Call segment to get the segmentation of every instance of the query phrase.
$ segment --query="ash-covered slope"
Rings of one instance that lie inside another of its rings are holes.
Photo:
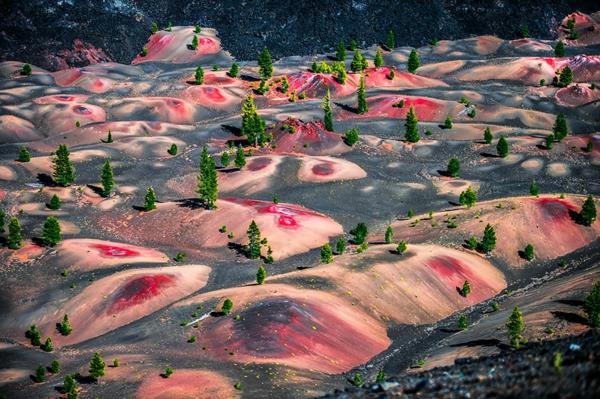
[[[551,0],[543,2],[498,0],[494,2],[475,0],[436,0],[424,2],[377,0],[307,0],[302,2],[273,0],[258,1],[184,0],[107,0],[103,1],[81,0],[1,0],[2,16],[0,23],[0,60],[21,60],[52,70],[110,60],[128,64],[141,49],[146,40],[152,21],[157,21],[162,28],[169,20],[175,25],[192,25],[197,24],[218,29],[224,47],[239,59],[255,59],[262,46],[268,46],[274,57],[319,53],[328,50],[340,40],[357,40],[359,44],[370,44],[384,41],[388,30],[394,29],[398,45],[420,46],[434,39],[450,39],[472,35],[495,34],[504,38],[517,38],[521,26],[528,26],[531,36],[543,39],[555,38],[557,27],[564,15],[575,10],[586,12],[596,11],[597,2],[586,0]]]

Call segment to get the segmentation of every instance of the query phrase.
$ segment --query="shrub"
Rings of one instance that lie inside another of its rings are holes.
[[[346,51],[345,46],[343,41],[340,41],[337,46],[336,49],[336,57],[338,61],[344,61],[346,57]]]
[[[386,43],[387,47],[391,50],[395,48],[396,46],[395,39],[395,35],[393,30],[389,30],[391,31],[388,31]]]
[[[171,145],[167,151],[170,155],[174,156],[177,155],[178,151],[178,148],[176,144],[175,143],[171,144]]]
[[[469,280],[465,280],[463,284],[463,286],[460,290],[460,295],[466,298],[471,292],[471,287],[469,282],[467,281]]]
[[[360,373],[356,373],[353,378],[352,383],[353,385],[357,387],[361,387],[364,385],[364,381],[362,376]]]
[[[488,127],[487,127],[484,132],[484,140],[487,145],[491,144],[493,139],[493,135],[490,128]]]
[[[45,381],[45,377],[46,371],[45,367],[41,365],[40,364],[36,370],[36,373],[35,378],[36,382],[40,383]]]
[[[229,76],[233,78],[237,78],[239,74],[239,66],[238,64],[234,62],[231,66],[229,72],[228,71]]]
[[[473,236],[471,236],[467,241],[467,245],[469,249],[474,250],[476,250],[478,246],[478,242],[477,237]]]
[[[53,350],[53,346],[52,341],[50,337],[47,337],[46,341],[41,345],[40,344],[40,349],[41,349],[46,352],[52,352]]]
[[[65,314],[62,321],[58,325],[58,329],[61,334],[61,335],[66,336],[70,335],[72,332],[72,327],[69,319],[67,314]]]
[[[359,140],[359,133],[358,129],[354,128],[350,129],[351,130],[346,131],[344,138],[345,142],[350,146],[352,146],[358,142]]]
[[[496,246],[496,237],[495,232],[493,228],[490,224],[487,224],[484,230],[484,234],[481,243],[481,248],[483,252],[487,253],[492,251]]]
[[[156,22],[152,22],[151,27],[151,33],[155,33],[159,30],[158,25]]]
[[[113,367],[116,368],[120,367],[120,362],[118,358],[115,358],[113,361]]]
[[[257,284],[262,285],[264,282],[267,276],[267,272],[265,268],[263,266],[259,266],[259,267],[256,274],[256,278]]]
[[[529,30],[527,25],[521,27],[521,31],[520,31],[523,38],[525,38],[529,37]]]
[[[547,137],[546,135],[545,144],[547,150],[551,150],[553,147],[554,140],[554,136],[553,134],[549,134]]]
[[[579,214],[579,217],[585,225],[590,226],[596,220],[597,214],[595,203],[594,199],[593,199],[592,195],[588,195],[582,206],[582,208]]]
[[[395,77],[395,73],[394,69],[390,68],[387,77],[389,80],[393,80]]]
[[[164,371],[163,376],[164,378],[168,378],[174,373],[174,369],[170,367],[166,367]]]
[[[185,260],[187,256],[188,255],[184,252],[178,252],[173,259],[177,262],[181,262]]]
[[[500,157],[504,158],[508,155],[509,151],[509,146],[507,141],[505,137],[501,136],[498,142],[497,147],[497,152]]]
[[[336,243],[336,251],[338,255],[340,255],[344,253],[347,245],[346,240],[343,238],[339,238]]]
[[[148,187],[147,190],[144,200],[144,211],[150,211],[154,209],[156,209],[156,202],[157,198],[155,193],[152,187]]]
[[[32,345],[35,346],[40,346],[41,344],[41,333],[37,326],[34,324],[35,325],[31,325],[29,330],[25,333],[25,336],[30,339]]]
[[[234,161],[235,166],[239,169],[243,168],[244,167],[246,163],[244,151],[242,146],[241,145],[237,147],[236,155]]]
[[[545,79],[540,79],[539,83],[540,87],[546,86],[545,85]]]
[[[10,220],[8,228],[7,246],[11,249],[17,249],[21,247],[22,242],[21,227],[18,219],[14,215]]]
[[[383,369],[380,369],[377,374],[376,377],[375,382],[378,384],[380,384],[384,382],[386,377]]]
[[[534,251],[534,247],[531,244],[527,244],[523,251],[523,257],[528,261],[532,261],[535,257]]]
[[[584,304],[584,310],[587,316],[588,321],[591,327],[600,327],[600,281],[596,281],[593,286],[592,289],[585,299]]]
[[[453,125],[452,120],[453,119],[449,116],[448,115],[444,122],[444,129],[451,129]]]
[[[393,235],[393,230],[391,226],[387,226],[385,233],[385,243],[388,244],[392,243]]]
[[[398,254],[402,254],[407,251],[408,246],[406,242],[407,241],[402,240],[400,241],[399,241],[397,245],[396,250]]]
[[[535,196],[537,197],[539,194],[539,188],[535,180],[531,183],[529,191],[530,195]]]
[[[221,166],[224,167],[228,167],[230,163],[231,159],[230,160],[230,155],[228,151],[224,151],[221,155],[220,160]]]
[[[194,33],[198,34],[201,33],[201,27],[199,25],[195,25],[194,29]]]
[[[523,340],[522,333],[525,326],[522,314],[518,306],[515,306],[506,324],[507,332],[510,340],[510,344],[516,349],[519,349]]]
[[[26,76],[30,76],[32,73],[32,69],[31,65],[26,63],[26,64],[23,65],[21,71],[21,75]]]
[[[327,264],[332,262],[333,260],[333,251],[330,244],[326,243],[321,249],[320,256],[321,262]]]
[[[464,330],[468,328],[468,320],[466,316],[464,315],[460,315],[458,321],[458,327],[460,330]]]
[[[477,200],[477,194],[473,189],[473,188],[469,186],[465,191],[461,192],[461,193],[459,197],[459,203],[466,206],[470,208],[476,204]]]
[[[555,139],[559,142],[561,142],[568,134],[568,128],[567,124],[566,119],[563,113],[559,113],[556,118],[553,127],[553,134]]]
[[[201,66],[198,66],[195,71],[194,78],[194,84],[197,85],[202,85],[204,82],[204,74],[203,70]]]
[[[30,162],[31,156],[27,148],[25,147],[21,147],[19,151],[19,154],[17,160],[20,162]]]
[[[141,57],[146,57],[148,53],[148,49],[145,47],[143,47],[139,54],[140,54]]]
[[[573,75],[572,71],[569,66],[565,66],[565,67],[560,73],[558,81],[558,86],[561,87],[565,87],[572,83],[573,79]]]
[[[61,367],[59,362],[57,360],[53,360],[51,363],[50,367],[50,371],[55,374],[60,372]]]
[[[55,194],[54,193],[50,200],[48,206],[49,209],[56,210],[60,209],[61,205],[61,202],[59,197]]]
[[[378,48],[374,59],[374,66],[378,68],[383,66],[384,65],[384,61],[382,56],[381,49]]]
[[[197,35],[194,35],[192,40],[191,47],[194,51],[195,50],[198,48],[198,39]]]

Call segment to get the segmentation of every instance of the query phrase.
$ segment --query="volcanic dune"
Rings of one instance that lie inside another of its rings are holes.
[[[342,297],[322,291],[299,289],[284,284],[270,284],[220,290],[200,295],[176,304],[178,307],[196,305],[212,299],[230,298],[236,306],[232,313],[240,317],[211,317],[200,322],[202,333],[198,340],[207,349],[206,356],[226,361],[280,364],[332,374],[348,371],[386,349],[390,342],[383,324]]]
[[[197,250],[224,247],[231,243],[238,244],[246,244],[246,232],[252,220],[256,221],[263,237],[267,238],[275,259],[281,259],[319,247],[328,241],[330,237],[342,234],[342,226],[329,217],[298,205],[246,199],[224,198],[216,201],[217,209],[208,211],[200,208],[194,200],[159,204],[155,211],[141,213],[134,218],[127,218],[120,214],[100,216],[100,225],[113,234],[129,241],[170,246]],[[228,231],[224,233],[219,232],[223,225]],[[228,238],[229,233],[233,234],[233,238]]]
[[[169,261],[168,257],[163,253],[156,250],[128,244],[94,239],[69,239],[61,242],[56,248],[62,264],[69,265],[71,269],[80,270],[91,270],[125,264],[144,263],[165,263]]]
[[[136,393],[136,398],[141,399],[229,399],[238,398],[240,395],[235,389],[232,382],[222,375],[212,371],[196,369],[178,369],[169,378],[165,378],[160,375],[160,371],[156,370],[154,374],[145,378]]]
[[[336,181],[351,180],[364,178],[368,175],[361,167],[352,162],[343,159],[331,157],[313,157],[305,156],[300,158],[302,163],[298,173],[299,180],[304,181],[318,183]]]
[[[44,306],[30,315],[29,324],[37,324],[45,335],[52,335],[53,341],[59,345],[72,345],[104,334],[148,315],[202,288],[206,285],[210,271],[210,267],[199,265],[186,265],[141,269],[133,269],[115,273],[92,283],[76,296],[63,303],[55,303]],[[66,337],[58,334],[55,324],[61,321],[64,314],[68,314],[74,331]],[[21,329],[26,329],[28,325],[23,325]]]
[[[414,219],[395,222],[393,226],[395,234],[400,237],[405,237],[410,241],[420,242],[443,237],[451,237],[455,242],[459,243],[473,235],[481,238],[485,226],[489,223],[495,230],[498,244],[492,254],[505,260],[510,266],[519,267],[528,263],[519,255],[528,243],[533,245],[537,259],[546,260],[562,256],[583,247],[596,239],[600,233],[600,224],[597,220],[590,228],[577,223],[575,214],[579,211],[583,198],[573,195],[563,199],[553,196],[545,195],[538,197],[517,197],[483,202],[470,209],[461,208],[450,212],[433,213],[433,218],[438,221],[436,228],[429,223],[426,216],[415,217],[423,220],[412,227]],[[455,217],[458,228],[449,229],[443,221],[450,217]]]
[[[350,151],[352,149],[344,143],[341,135],[333,132],[327,131],[322,121],[310,122],[306,122],[296,119],[289,118],[284,121],[279,122],[267,129],[267,132],[273,134],[272,148],[274,153],[282,154],[293,153],[297,153],[311,155],[335,155]]]

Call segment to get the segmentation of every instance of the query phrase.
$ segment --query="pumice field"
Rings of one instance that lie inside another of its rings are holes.
[[[127,61],[82,43],[77,54],[79,67],[68,62],[39,65],[25,56],[0,62],[0,398],[137,398],[141,399],[326,398],[598,398],[600,393],[600,229],[597,213],[600,199],[600,12],[572,11],[555,20],[545,39],[537,39],[527,26],[515,24],[513,35],[470,35],[413,46],[384,25],[378,39],[366,41],[357,36],[332,36],[330,50],[308,55],[302,43],[299,54],[277,57],[255,36],[255,56],[238,57],[222,43],[218,29],[208,23],[182,24],[165,13],[160,20],[145,20],[145,43]]]

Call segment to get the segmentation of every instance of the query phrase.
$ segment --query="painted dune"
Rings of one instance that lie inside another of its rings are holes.
[[[180,307],[198,304],[210,299],[228,297],[236,304],[233,314],[239,315],[239,321],[228,317],[212,317],[201,322],[202,334],[199,338],[200,343],[207,348],[206,355],[216,359],[228,361],[262,363],[274,363],[331,374],[345,372],[362,363],[384,350],[390,342],[383,324],[342,297],[321,291],[302,290],[281,284],[270,284],[266,286],[250,286],[210,292],[176,304]]]
[[[157,210],[140,214],[133,218],[120,219],[116,215],[100,216],[100,224],[108,231],[124,239],[151,244],[159,244],[196,250],[224,248],[231,242],[239,244],[247,244],[246,232],[252,220],[256,221],[263,237],[267,238],[272,249],[274,258],[278,260],[322,246],[330,237],[342,234],[342,226],[329,217],[298,205],[237,198],[225,198],[216,201],[217,209],[208,211],[199,207],[192,202],[168,203],[159,204]],[[227,233],[220,233],[219,229],[226,225]],[[228,233],[234,234],[232,239],[228,239]]]
[[[522,267],[528,263],[518,255],[528,243],[535,247],[536,258],[542,260],[553,259],[572,252],[596,240],[600,233],[600,224],[597,220],[591,227],[580,225],[574,220],[572,215],[578,212],[583,201],[581,197],[571,195],[563,200],[555,196],[545,195],[538,197],[519,197],[483,202],[469,210],[460,208],[455,211],[434,214],[434,218],[440,222],[434,229],[426,220],[410,228],[410,220],[394,222],[393,226],[396,235],[418,242],[434,239],[442,234],[451,236],[455,242],[459,243],[473,235],[480,237],[487,222],[494,227],[497,238],[497,245],[493,255],[504,259],[512,267]],[[457,228],[449,230],[443,222],[448,216],[455,216],[458,224]],[[475,212],[482,212],[479,218],[474,218]],[[439,230],[447,230],[444,234]]]
[[[169,259],[165,254],[156,250],[123,243],[91,239],[69,239],[61,242],[57,248],[61,262],[67,265],[72,265],[70,269],[83,270],[92,270],[100,268],[109,267],[125,264],[144,263],[166,263]]]
[[[359,166],[352,162],[342,159],[331,157],[313,157],[305,156],[300,158],[301,164],[298,174],[299,180],[303,181],[319,183],[326,182],[360,179],[366,177],[367,173]]]
[[[188,265],[141,269],[132,269],[117,273],[93,282],[76,296],[63,303],[45,306],[31,315],[30,323],[36,323],[45,334],[52,335],[54,342],[59,345],[72,345],[102,335],[148,315],[200,289],[206,285],[210,271],[210,267],[199,265]],[[65,337],[57,333],[55,324],[61,321],[64,314],[68,314],[73,328],[73,333]],[[27,329],[26,325],[20,328]]]
[[[273,140],[272,142],[273,152],[279,154],[292,153],[298,153],[310,155],[334,155],[344,153],[352,149],[344,143],[341,135],[336,133],[327,131],[322,121],[310,122],[304,122],[300,120],[289,118],[267,129],[267,132],[273,134]]]
[[[155,370],[155,374],[145,378],[142,382],[136,393],[135,397],[139,399],[230,399],[237,398],[241,395],[234,389],[233,384],[230,380],[218,373],[212,371],[196,369],[178,369],[175,373],[167,379],[161,376],[159,370]]]

